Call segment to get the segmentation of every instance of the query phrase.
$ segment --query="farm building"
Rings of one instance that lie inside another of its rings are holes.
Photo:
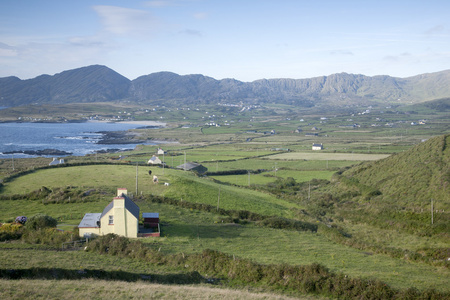
[[[139,236],[150,236],[144,233],[149,231],[144,228],[140,230],[139,225],[139,219],[140,209],[127,195],[127,190],[120,187],[117,191],[117,195],[105,208],[102,213],[88,213],[87,212],[78,226],[80,237],[87,237],[101,235],[105,235],[109,233],[113,233],[122,236],[135,238]],[[159,237],[159,214],[156,213],[158,219],[152,218],[147,221],[153,225],[157,224],[158,234]],[[147,214],[148,213],[143,213],[144,220]],[[153,212],[150,216],[156,216]],[[154,229],[149,232],[155,231]]]
[[[314,143],[312,146],[312,150],[323,150],[323,145],[322,143],[318,144],[320,143]]]
[[[207,168],[202,165],[198,163],[192,162],[188,162],[186,163],[178,166],[175,168],[189,171],[193,171],[197,172],[201,174],[206,172],[207,170]]]
[[[159,165],[157,164],[162,164],[162,162],[157,156],[153,155],[152,158],[149,159],[148,164]]]
[[[160,155],[162,155],[166,153],[162,148],[158,148],[157,150],[157,154]]]

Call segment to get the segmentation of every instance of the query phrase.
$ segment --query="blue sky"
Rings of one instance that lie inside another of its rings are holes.
[[[74,1],[52,0],[1,0],[0,5],[0,77],[17,76],[23,80],[43,74],[54,74],[67,70],[95,64],[105,65],[130,79],[160,71],[169,71],[181,74],[201,74],[218,79],[233,78],[243,81],[251,81],[264,78],[307,78],[343,72],[368,75],[385,75],[404,77],[450,69],[450,1],[446,0],[388,0],[334,0],[310,1],[296,0],[169,0],[152,1],[78,0]]]

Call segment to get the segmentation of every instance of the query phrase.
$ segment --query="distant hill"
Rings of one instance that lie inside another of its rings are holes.
[[[450,209],[450,135],[437,136],[419,144],[407,151],[393,155],[385,159],[377,161],[363,163],[344,172],[342,175],[361,185],[369,187],[380,192],[383,199],[396,201],[397,204],[413,207],[418,207],[429,206],[431,199],[440,203],[440,207]]]
[[[404,78],[385,76],[367,76],[342,73],[306,79],[263,79],[250,82],[243,82],[232,79],[217,80],[203,75],[180,75],[168,72],[161,72],[142,76],[132,81],[105,66],[95,65],[66,71],[53,75],[42,75],[32,79],[22,80],[16,77],[8,77],[0,78],[0,106],[14,106],[34,104],[59,104],[79,102],[106,102],[123,100],[141,102],[159,102],[164,101],[165,105],[193,104],[226,102],[231,103],[280,103],[306,107],[325,105],[333,105],[338,106],[381,102],[392,103],[416,103],[439,98],[450,97],[450,70]]]
[[[57,104],[93,102],[104,102],[127,98],[130,84],[130,80],[110,69],[104,66],[95,65],[62,72],[52,76],[48,75],[42,75],[32,79],[22,80],[16,77],[12,77],[0,78],[0,106],[8,106],[6,107],[34,104]]]

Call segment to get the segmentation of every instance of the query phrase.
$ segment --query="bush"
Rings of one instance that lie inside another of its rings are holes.
[[[22,240],[27,243],[32,244],[40,244],[54,246],[60,247],[63,243],[72,241],[74,235],[70,232],[66,232],[60,231],[55,228],[50,228],[46,228],[30,229],[26,230],[22,236]]]
[[[23,231],[23,226],[19,223],[15,223],[17,224],[3,224],[0,228],[0,241],[15,240],[20,239],[22,235]]]
[[[26,224],[26,228],[35,230],[40,229],[56,227],[57,225],[57,220],[49,216],[42,214],[37,214],[29,218]]]

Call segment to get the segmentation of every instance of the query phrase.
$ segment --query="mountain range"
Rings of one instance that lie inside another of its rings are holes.
[[[277,103],[308,107],[326,105],[343,105],[381,103],[416,103],[450,96],[450,70],[424,74],[406,78],[399,78],[382,75],[378,76],[370,76],[342,73],[305,79],[263,79],[250,82],[244,82],[233,79],[218,80],[202,75],[180,75],[169,72],[160,72],[146,75],[130,80],[106,66],[94,65],[61,72],[54,75],[41,75],[32,79],[23,80],[14,76],[0,78],[0,106],[9,107],[29,105],[101,102],[126,101],[179,105],[221,103],[239,103],[254,104]]]

